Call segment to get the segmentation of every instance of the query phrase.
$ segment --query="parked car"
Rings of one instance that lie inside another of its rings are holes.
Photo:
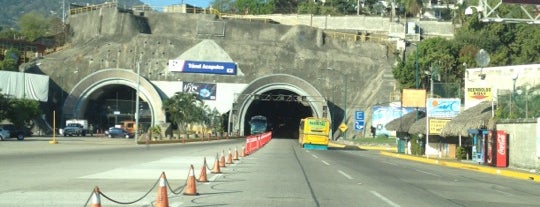
[[[133,138],[135,134],[129,133],[125,130],[121,128],[113,127],[110,128],[105,132],[108,137],[111,138],[118,137],[129,138]]]
[[[8,131],[6,132],[10,135],[9,136],[5,138],[17,138],[17,140],[24,140],[24,138],[32,135],[32,133],[29,129],[23,128],[18,128],[14,126],[16,125],[10,124],[0,124],[0,128],[3,130]],[[4,138],[3,140],[5,140]]]
[[[5,140],[10,137],[10,135],[9,131],[6,130],[2,128],[0,128],[0,140],[3,140],[1,141]]]

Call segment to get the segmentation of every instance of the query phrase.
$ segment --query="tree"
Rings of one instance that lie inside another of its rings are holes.
[[[21,32],[26,40],[29,41],[33,41],[39,38],[40,37],[46,36],[46,35],[49,30],[50,24],[50,20],[49,20],[43,15],[39,13],[35,12],[32,12],[22,15],[18,21],[18,25],[21,29]]]
[[[4,56],[4,60],[0,61],[0,70],[7,71],[18,71],[19,53],[17,50],[11,49],[9,49],[5,51],[3,55]]]
[[[0,120],[5,120],[7,117],[8,111],[10,111],[9,106],[9,99],[2,93],[0,88]]]
[[[27,99],[9,99],[8,103],[9,109],[7,112],[7,119],[12,122],[15,126],[20,127],[27,127],[32,124],[32,120],[38,117],[40,113],[38,101]]]
[[[163,108],[168,115],[169,120],[178,126],[187,133],[187,124],[197,122],[199,117],[198,115],[199,105],[203,101],[195,94],[191,93],[177,92],[176,94],[165,101],[163,105]]]

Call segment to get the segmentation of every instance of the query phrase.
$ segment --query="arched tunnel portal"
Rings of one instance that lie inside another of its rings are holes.
[[[287,74],[275,74],[259,78],[251,82],[242,93],[237,94],[236,100],[233,105],[232,115],[229,116],[231,124],[232,131],[237,132],[241,135],[250,135],[250,130],[249,121],[252,116],[261,115],[267,117],[269,129],[273,131],[274,137],[287,138],[297,138],[298,130],[300,119],[307,117],[331,117],[326,100],[315,87],[308,82],[298,77]]]
[[[140,103],[139,110],[142,129],[152,126],[156,124],[165,122],[165,114],[162,109],[162,99],[159,93],[151,83],[144,78],[140,78],[137,73],[127,69],[103,69],[89,75],[84,78],[72,89],[64,103],[63,112],[63,118],[68,119],[74,118],[81,119],[88,119],[90,124],[94,124],[98,127],[103,129],[113,126],[124,120],[134,120],[136,110],[135,105],[137,94],[138,89]]]

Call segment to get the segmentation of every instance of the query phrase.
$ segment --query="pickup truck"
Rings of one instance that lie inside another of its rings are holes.
[[[69,123],[71,124],[67,124],[65,128],[63,130],[63,136],[85,136],[86,134],[86,130],[82,124],[78,123]]]

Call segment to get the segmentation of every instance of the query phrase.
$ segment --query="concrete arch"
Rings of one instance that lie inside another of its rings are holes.
[[[138,75],[130,69],[103,69],[90,74],[84,78],[72,89],[64,103],[63,111],[65,119],[74,118],[79,118],[83,117],[85,111],[88,103],[88,99],[90,95],[100,88],[109,85],[124,85],[132,88],[136,90],[139,88],[139,97],[148,103],[152,118],[151,122],[152,126],[166,121],[165,113],[162,108],[163,102],[158,92],[152,84],[146,79],[141,77],[139,87],[137,85]]]
[[[305,100],[302,101],[302,104],[311,108],[313,116],[330,118],[331,117],[326,100],[316,88],[308,82],[296,76],[285,74],[273,74],[271,75],[263,76],[253,81],[246,87],[242,93],[238,95],[237,99],[233,105],[232,116],[230,116],[233,126],[233,131],[242,135],[246,134],[243,127],[246,121],[243,117],[245,117],[248,109],[254,100],[254,95],[259,95],[272,90],[281,89],[293,92],[301,96],[305,96]]]

